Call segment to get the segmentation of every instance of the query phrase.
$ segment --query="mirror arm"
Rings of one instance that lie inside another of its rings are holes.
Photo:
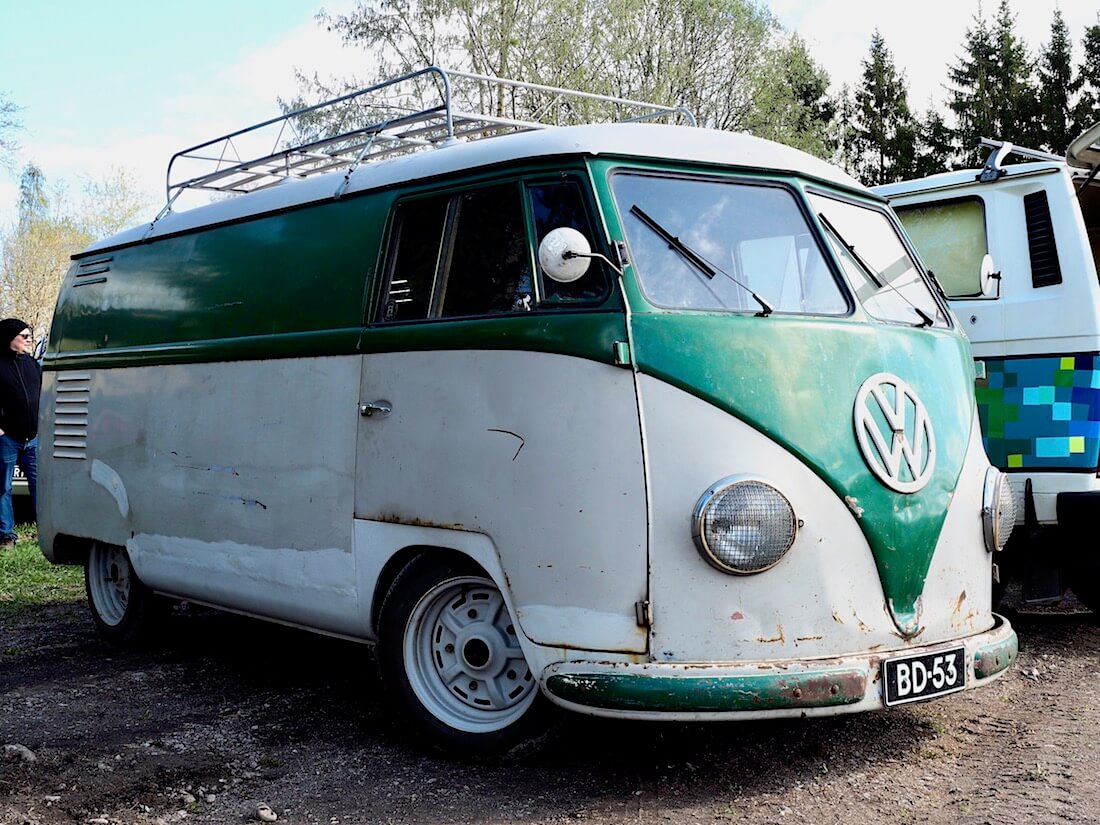
[[[604,262],[619,276],[623,276],[624,272],[623,268],[618,266],[605,256],[599,253],[580,253],[569,250],[567,250],[562,253],[562,260],[568,260],[578,258],[596,259]]]

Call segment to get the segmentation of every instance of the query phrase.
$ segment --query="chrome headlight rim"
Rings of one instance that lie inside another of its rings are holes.
[[[1007,474],[994,467],[990,467],[986,473],[984,484],[982,506],[983,534],[987,552],[998,552],[1004,549],[1015,525],[1016,517],[1015,499]],[[1006,491],[1012,508],[1009,514],[1002,506]]]
[[[704,560],[713,567],[721,572],[738,576],[750,576],[770,570],[781,562],[786,557],[796,540],[800,524],[790,500],[775,484],[762,477],[746,474],[738,474],[723,478],[713,484],[702,494],[697,502],[692,515],[692,536],[697,549]],[[724,493],[731,488],[747,483],[760,485],[776,495],[785,506],[789,514],[790,526],[790,539],[786,547],[775,559],[768,564],[747,569],[738,568],[723,562],[712,550],[708,544],[704,527],[706,515],[711,505]]]

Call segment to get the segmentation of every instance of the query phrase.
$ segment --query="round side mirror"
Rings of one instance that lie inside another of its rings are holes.
[[[541,241],[538,252],[540,265],[549,278],[561,283],[569,283],[575,281],[584,275],[590,266],[591,246],[583,234],[576,230],[568,227],[560,227],[549,232]]]

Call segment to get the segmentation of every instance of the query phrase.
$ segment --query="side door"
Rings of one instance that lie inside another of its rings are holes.
[[[632,372],[614,364],[615,342],[627,341],[623,306],[603,265],[596,262],[579,280],[566,284],[551,282],[537,268],[537,240],[560,225],[579,229],[599,248],[591,204],[581,178],[546,181],[509,181],[426,193],[398,201],[392,213],[380,288],[364,338],[360,397],[365,409],[358,428],[355,515],[361,531],[380,524],[391,537],[396,525],[406,527],[407,543],[417,543],[424,527],[479,534],[490,541],[521,628],[531,641],[556,647],[635,652],[646,650],[646,630],[637,624],[635,606],[647,593],[647,521],[638,406]]]

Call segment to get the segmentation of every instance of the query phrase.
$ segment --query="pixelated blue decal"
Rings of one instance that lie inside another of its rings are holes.
[[[1055,469],[1096,471],[1100,454],[1100,354],[1076,354],[1012,359],[984,359],[986,377],[978,379],[976,389],[978,409],[985,447],[991,462],[996,466],[1006,470]]]

